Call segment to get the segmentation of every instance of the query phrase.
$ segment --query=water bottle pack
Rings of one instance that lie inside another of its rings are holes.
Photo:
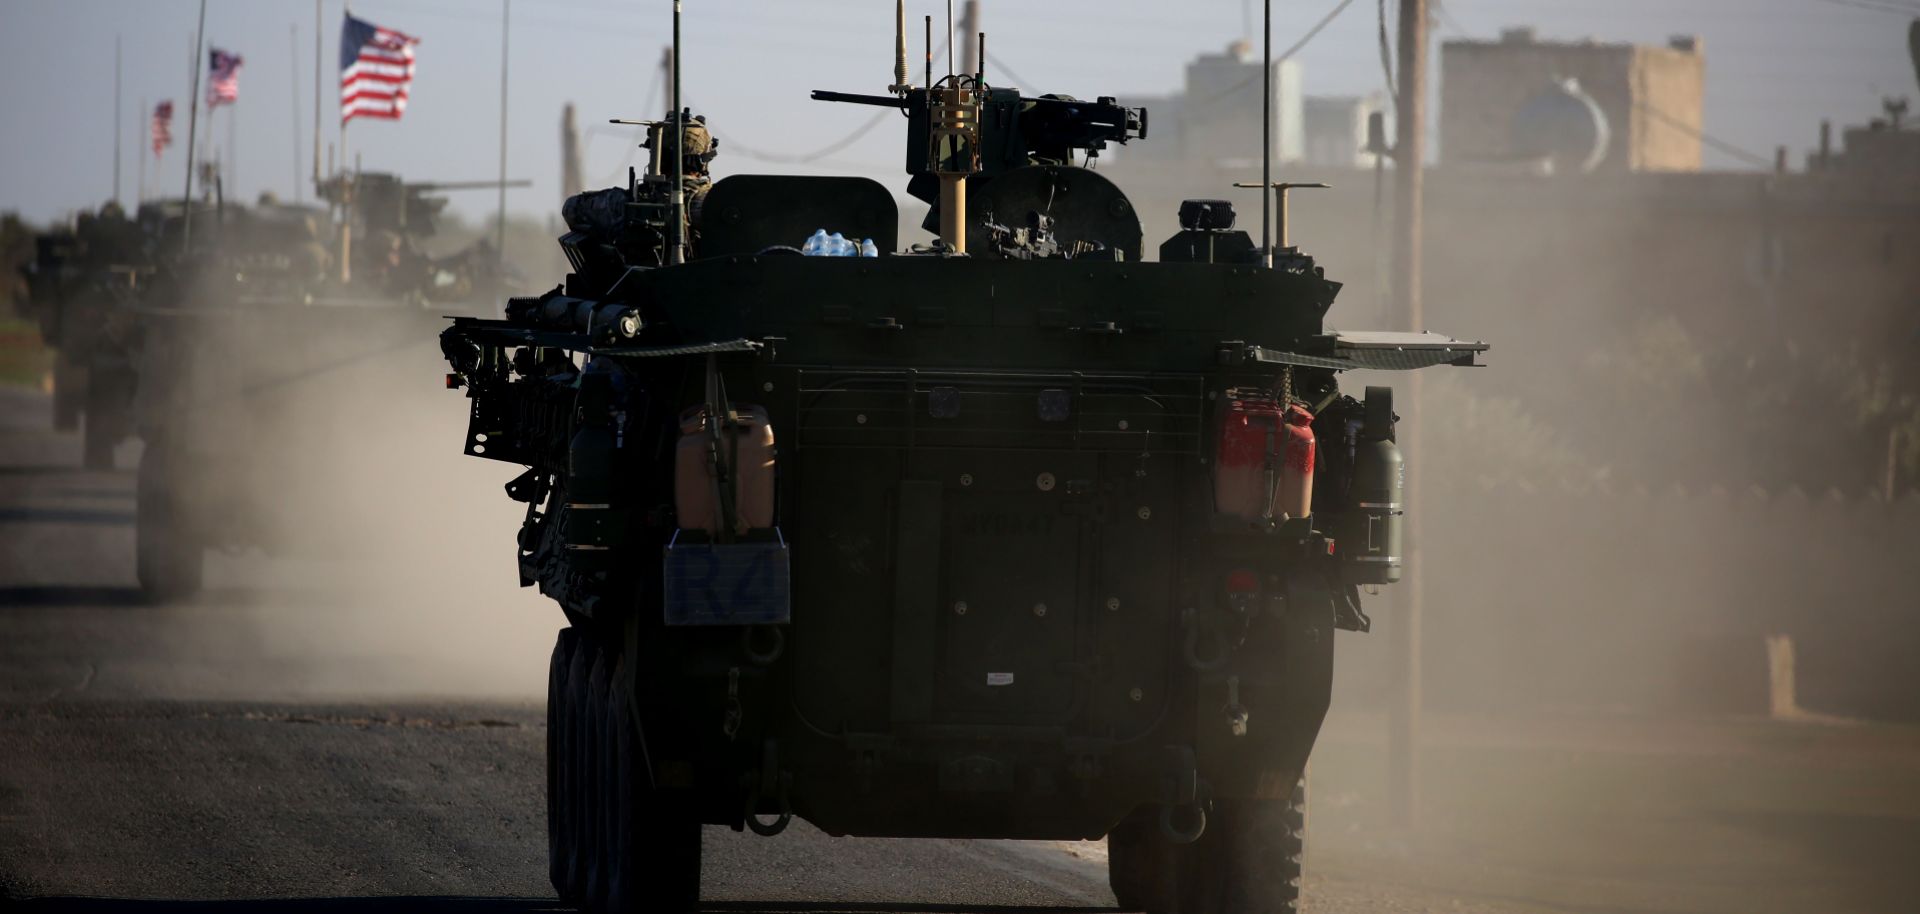
[[[801,252],[807,256],[852,257],[878,258],[879,254],[877,247],[869,237],[858,244],[837,232],[830,234],[823,228],[816,231],[801,247]]]

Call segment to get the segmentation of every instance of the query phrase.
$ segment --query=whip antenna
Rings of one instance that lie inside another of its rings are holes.
[[[891,92],[904,95],[910,89],[907,59],[907,44],[905,31],[904,0],[896,0],[896,56],[894,72],[894,83],[888,88]]]

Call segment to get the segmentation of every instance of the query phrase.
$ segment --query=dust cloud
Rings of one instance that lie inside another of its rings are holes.
[[[182,624],[205,631],[221,651],[248,653],[219,684],[219,691],[251,697],[324,700],[356,697],[539,698],[545,694],[547,656],[563,618],[551,602],[518,587],[514,539],[525,507],[506,498],[501,487],[524,468],[462,455],[469,402],[461,391],[447,390],[436,338],[448,309],[384,303],[293,308],[246,318],[185,322],[150,340],[150,356],[167,366],[169,406],[151,411],[207,453],[192,461],[197,490],[222,504],[218,521],[243,548],[209,550],[206,594],[183,613]],[[175,359],[178,346],[191,347],[193,358]]]

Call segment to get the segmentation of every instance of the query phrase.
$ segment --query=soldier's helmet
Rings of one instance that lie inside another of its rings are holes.
[[[709,164],[718,154],[718,143],[707,126],[705,115],[686,117],[684,112],[681,116],[670,115],[657,131],[650,131],[650,136],[658,136],[662,139],[659,161],[663,164],[670,163],[673,155],[672,136],[676,133],[672,128],[675,123],[684,123],[677,133],[684,148],[685,170],[688,175],[707,175]],[[650,138],[646,147],[651,149],[654,141]]]
[[[99,218],[104,221],[115,222],[122,222],[126,220],[126,214],[124,208],[116,201],[108,201],[100,207]]]

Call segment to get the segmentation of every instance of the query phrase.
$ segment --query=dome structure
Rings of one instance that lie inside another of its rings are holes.
[[[1550,174],[1591,173],[1604,162],[1610,143],[1609,121],[1596,101],[1581,88],[1577,80],[1569,78],[1555,81],[1520,106],[1510,121],[1511,150],[1517,157],[1539,161]]]

